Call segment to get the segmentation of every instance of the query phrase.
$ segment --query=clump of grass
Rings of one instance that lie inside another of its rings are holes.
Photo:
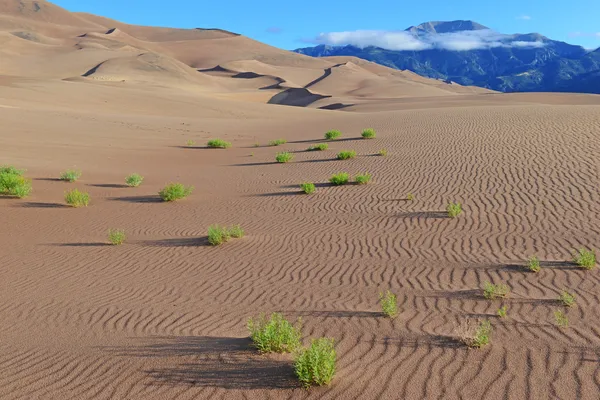
[[[366,173],[364,174],[362,174],[356,175],[355,180],[356,183],[359,184],[368,184],[370,181],[372,177],[370,174]]]
[[[226,242],[232,238],[241,238],[244,236],[244,232],[240,225],[235,225],[228,228],[217,224],[211,225],[208,229],[208,243],[214,246],[220,245]]]
[[[337,186],[340,185],[344,185],[348,183],[349,179],[349,175],[346,173],[340,173],[333,175],[329,180],[330,183]]]
[[[448,204],[446,209],[449,217],[451,218],[455,218],[456,217],[462,213],[462,208],[461,204],[457,202],[458,203],[450,203]]]
[[[26,171],[27,170],[21,170],[9,165],[5,165],[0,167],[0,174],[6,174],[22,176]]]
[[[508,310],[506,305],[503,305],[497,312],[497,316],[501,318],[505,318],[507,315],[507,310]]]
[[[325,139],[328,140],[334,140],[339,138],[343,134],[338,130],[330,130],[325,133]]]
[[[528,259],[527,268],[529,271],[537,273],[541,270],[540,261],[538,257],[534,255],[535,256],[532,256]]]
[[[174,201],[185,198],[190,195],[193,191],[193,186],[189,186],[187,187],[180,183],[170,183],[159,191],[159,195],[163,201],[169,202]]]
[[[78,189],[74,189],[69,191],[65,192],[65,202],[69,205],[73,207],[87,207],[89,203],[90,197],[88,193],[79,191]]]
[[[351,159],[356,157],[356,152],[352,150],[344,150],[346,151],[342,151],[337,154],[337,159],[340,160],[344,160]]]
[[[490,343],[492,329],[490,321],[486,320],[479,322],[471,319],[467,319],[462,322],[456,330],[460,341],[464,343],[467,346],[473,348],[480,348]]]
[[[388,289],[385,293],[381,292],[379,294],[380,301],[383,314],[387,316],[388,318],[392,319],[397,316],[397,296],[390,291]]]
[[[574,295],[570,293],[566,290],[562,290],[562,291],[558,299],[563,305],[567,307],[571,307],[576,304],[576,299]]]
[[[140,186],[143,181],[144,177],[139,174],[135,173],[133,173],[126,177],[125,181],[128,186],[132,187],[136,187]]]
[[[75,170],[68,170],[63,172],[60,176],[60,180],[71,182],[74,182],[78,180],[81,176],[81,171]]]
[[[277,139],[269,142],[269,146],[277,146],[282,145],[287,143],[287,140],[283,139]]]
[[[260,147],[260,143],[256,142],[256,144],[255,142],[253,146],[256,147]]]
[[[410,201],[414,201],[415,197],[412,193],[408,193],[406,197],[407,200]]]
[[[486,299],[493,300],[499,298],[504,298],[510,293],[510,289],[507,285],[503,284],[499,284],[495,285],[489,282],[484,282],[483,294]]]
[[[126,238],[125,232],[124,230],[114,229],[109,229],[108,234],[109,242],[113,245],[119,245],[123,244]]]
[[[285,353],[292,352],[300,347],[301,331],[301,318],[294,325],[284,318],[282,314],[278,313],[272,313],[268,319],[265,314],[261,314],[258,318],[249,318],[247,325],[253,345],[262,353]]]
[[[328,144],[326,143],[321,143],[319,144],[313,145],[308,148],[307,150],[310,151],[324,151],[328,149]]]
[[[316,189],[314,183],[309,182],[305,182],[300,184],[300,187],[303,192],[307,194],[311,194],[315,192]]]
[[[555,321],[556,325],[562,328],[568,328],[569,324],[569,322],[568,318],[565,313],[561,310],[556,310],[554,313]]]
[[[13,167],[2,167],[0,171],[0,195],[13,196],[20,198],[26,197],[32,192],[31,180],[22,176],[23,171],[14,169]]]
[[[295,359],[295,372],[300,382],[307,388],[313,385],[321,386],[330,384],[335,374],[336,368],[336,359],[337,355],[334,345],[334,339],[330,338],[321,338],[317,339],[313,339],[310,346],[298,352]]]
[[[225,141],[221,139],[212,139],[207,142],[207,146],[213,148],[222,148],[224,149],[229,148],[233,145],[229,142]]]
[[[290,161],[294,158],[294,155],[292,153],[286,152],[276,153],[276,161],[279,163],[286,163]]]
[[[245,232],[244,231],[241,227],[240,225],[233,225],[228,228],[229,236],[233,238],[240,238],[244,237]]]
[[[372,139],[376,137],[376,131],[372,128],[366,128],[368,129],[364,129],[361,135],[363,138],[368,139]]]
[[[195,146],[196,142],[193,140],[188,140],[186,143],[187,146],[190,147]]]
[[[573,252],[573,261],[579,266],[587,270],[591,270],[595,268],[596,264],[596,256],[594,251],[583,248],[579,249],[581,250]]]
[[[378,153],[379,155],[384,157],[387,156],[387,150],[385,149],[380,149]]]

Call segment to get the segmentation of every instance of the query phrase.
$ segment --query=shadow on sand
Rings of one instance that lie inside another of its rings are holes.
[[[164,201],[157,195],[148,195],[144,196],[135,196],[113,197],[108,200],[127,202],[132,203],[161,203]]]
[[[206,236],[202,236],[200,237],[176,238],[144,241],[140,243],[147,246],[158,247],[188,247],[209,246],[208,237]]]

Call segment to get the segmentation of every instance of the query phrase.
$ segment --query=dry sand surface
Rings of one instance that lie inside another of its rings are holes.
[[[600,279],[598,270],[584,271],[570,262],[572,250],[582,247],[600,249],[600,96],[560,94],[501,94],[434,81],[353,59],[313,59],[279,50],[224,31],[182,30],[135,27],[98,17],[69,13],[47,2],[0,0],[0,163],[27,169],[35,191],[26,199],[0,198],[0,399],[319,399],[598,399],[600,382]],[[303,343],[322,335],[335,338],[339,368],[331,386],[304,390],[294,378],[291,355],[259,355],[250,345],[245,325],[248,317],[273,310],[303,321]],[[490,319],[494,330],[490,346],[470,351],[456,339],[455,327],[466,318]],[[218,247],[207,246],[207,227],[213,223],[242,225],[247,236]],[[156,192],[172,180],[196,187],[191,197],[175,203],[161,203]],[[334,172],[372,173],[371,185],[333,187],[325,183]],[[555,326],[554,315],[562,288],[576,294],[578,306],[564,310],[571,322],[567,330]],[[392,320],[382,317],[377,293],[389,289],[398,294],[399,316]],[[508,300],[484,300],[481,289],[485,281],[508,284],[512,290]],[[91,194],[89,208],[65,207],[63,192],[75,187]],[[328,129],[340,129],[345,135],[324,152],[306,152]],[[129,237],[123,246],[107,246],[107,229],[123,228]],[[71,167],[84,172],[77,183],[58,182],[59,173]],[[461,201],[465,212],[454,220],[443,212],[449,201]],[[233,142],[228,150],[204,149],[207,139],[216,137]],[[526,272],[525,260],[536,253],[543,262],[539,274]],[[124,187],[124,177],[136,171],[146,178],[139,188]],[[296,158],[288,164],[274,164],[275,152],[292,151]],[[306,180],[317,183],[316,194],[300,194],[298,184]],[[357,158],[338,162],[334,154],[343,149],[357,150]],[[360,131],[368,126],[378,130],[375,140],[360,139]],[[290,99],[306,108],[274,105],[277,99]],[[268,148],[266,142],[285,137],[287,145]],[[496,318],[497,309],[508,306],[508,318]]]

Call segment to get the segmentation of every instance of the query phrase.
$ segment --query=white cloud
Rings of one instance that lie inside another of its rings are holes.
[[[357,30],[353,31],[322,33],[309,42],[336,46],[351,45],[361,48],[372,46],[383,48],[389,50],[403,50],[416,51],[436,48],[454,51],[463,51],[501,47],[537,48],[545,46],[544,42],[516,41],[512,40],[511,36],[500,34],[491,30],[480,30],[418,36],[406,31]]]
[[[532,19],[532,17],[527,15],[521,15],[515,18],[521,20],[525,20],[527,21]]]

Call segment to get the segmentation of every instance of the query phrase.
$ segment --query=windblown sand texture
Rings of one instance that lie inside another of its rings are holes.
[[[600,282],[598,270],[583,271],[570,262],[572,250],[583,246],[600,250],[600,96],[568,94],[502,94],[435,81],[354,59],[314,59],[280,50],[226,31],[137,27],[86,14],[71,13],[44,1],[0,0],[0,163],[27,169],[35,190],[27,199],[0,198],[0,399],[26,399],[598,399],[600,382]],[[331,386],[306,391],[294,379],[291,355],[262,356],[251,347],[245,325],[248,317],[274,311],[303,320],[304,343],[321,336],[335,337],[339,368]],[[470,351],[456,340],[454,329],[466,317],[490,319],[494,329],[490,346]],[[242,225],[247,236],[216,248],[207,245],[206,231],[213,223]],[[178,203],[161,203],[156,192],[172,181],[195,186],[194,194]],[[576,294],[577,306],[565,311],[572,327],[557,329],[553,315],[562,288]],[[333,173],[372,173],[370,185],[329,186],[326,181]],[[399,316],[393,320],[382,318],[377,293],[389,289],[399,296]],[[485,301],[480,290],[485,281],[508,284],[513,291],[507,300]],[[90,207],[77,209],[64,206],[63,193],[74,187],[91,193]],[[330,129],[340,129],[345,135],[324,152],[305,152]],[[123,228],[129,236],[123,246],[108,246],[107,229]],[[79,168],[84,174],[75,184],[57,181],[61,170]],[[464,213],[456,219],[445,218],[444,209],[451,200],[463,203]],[[535,253],[542,259],[542,272],[527,273],[524,260]],[[228,150],[204,148],[207,139],[217,137],[234,143]],[[139,188],[124,187],[124,178],[135,171],[146,178]],[[275,164],[276,152],[292,151],[296,158],[288,164]],[[359,156],[347,162],[334,160],[340,150],[355,150]],[[298,183],[315,181],[317,193],[301,195]],[[360,139],[362,128],[376,128],[377,139]],[[506,320],[494,316],[502,305],[509,307]],[[287,138],[284,146],[267,147],[268,141]],[[387,157],[375,155],[386,148]]]

